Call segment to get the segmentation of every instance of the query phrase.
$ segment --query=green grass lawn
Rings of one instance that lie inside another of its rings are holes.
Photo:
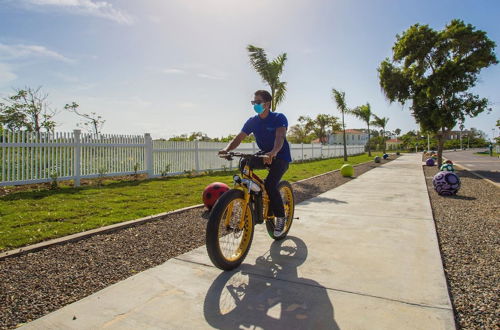
[[[0,198],[0,251],[36,243],[42,241],[112,224],[122,222],[201,203],[201,194],[206,185],[218,181],[231,185],[233,173],[228,171],[193,177],[174,177],[159,179],[120,181],[109,179],[104,181],[102,186],[68,187],[62,187],[55,190],[36,190],[15,192]],[[293,182],[339,168],[344,164],[342,157],[295,164],[291,164],[283,179]],[[356,164],[371,161],[375,155],[382,155],[374,152],[372,158],[365,155],[349,157],[349,163]],[[257,172],[261,176],[265,177],[265,169]]]

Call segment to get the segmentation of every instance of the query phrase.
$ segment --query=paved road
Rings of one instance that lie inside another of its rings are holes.
[[[343,185],[297,205],[295,214],[301,218],[295,222],[287,239],[273,242],[262,225],[257,227],[250,252],[242,266],[234,272],[223,272],[213,267],[204,246],[110,286],[101,291],[25,325],[22,329],[213,329],[314,329],[455,330],[455,324],[445,278],[430,204],[421,164],[421,154],[406,154],[399,158],[365,173]]]
[[[482,149],[476,149],[464,151],[448,151],[444,153],[444,157],[453,161],[456,165],[461,165],[469,170],[474,172],[496,183],[500,183],[500,159],[497,157],[495,157],[476,155],[473,153],[480,151],[485,151],[486,148]]]

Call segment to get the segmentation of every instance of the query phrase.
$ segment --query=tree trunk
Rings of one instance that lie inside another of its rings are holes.
[[[384,155],[386,152],[386,147],[385,132],[385,128],[384,131],[382,134],[383,150]]]
[[[344,153],[344,161],[346,161],[348,160],[347,155],[346,138],[345,126],[344,121],[344,112],[342,112],[342,119],[343,131],[343,135]]]
[[[444,136],[443,132],[439,132],[437,136],[438,138],[438,170],[442,165],[442,157],[444,142]]]
[[[275,88],[273,87],[271,87],[271,94],[272,98],[271,103],[271,112],[275,112],[275,107],[276,109],[274,94],[275,96]]]
[[[370,127],[368,123],[368,153],[369,157],[373,156],[371,155],[370,140]]]

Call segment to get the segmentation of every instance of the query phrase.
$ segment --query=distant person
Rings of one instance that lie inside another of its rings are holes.
[[[272,96],[268,91],[263,90],[259,90],[254,93],[254,100],[250,102],[253,106],[253,110],[258,114],[247,120],[239,134],[223,149],[219,151],[220,156],[226,154],[230,151],[236,149],[245,137],[253,133],[259,148],[263,154],[267,155],[263,163],[269,166],[269,173],[265,180],[265,186],[270,202],[270,208],[276,218],[274,236],[279,236],[283,233],[286,221],[283,203],[280,193],[278,189],[278,185],[282,177],[287,170],[292,159],[289,145],[286,139],[286,133],[288,125],[287,117],[281,113],[271,112]]]
[[[489,147],[489,152],[490,156],[493,156],[493,146],[490,142],[488,149]]]

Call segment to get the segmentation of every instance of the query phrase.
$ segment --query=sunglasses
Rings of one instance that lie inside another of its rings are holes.
[[[258,104],[259,105],[263,103],[267,103],[264,101],[253,101],[252,99],[251,104],[253,105]]]

